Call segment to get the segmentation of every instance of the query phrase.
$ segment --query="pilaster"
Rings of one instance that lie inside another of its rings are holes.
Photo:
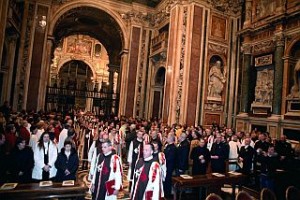
[[[242,81],[242,85],[241,104],[241,112],[246,113],[248,113],[250,109],[250,104],[249,95],[250,89],[249,85],[250,83],[251,65],[251,52],[252,48],[250,44],[245,43],[242,47],[243,49],[243,64]]]
[[[276,47],[275,48],[275,59],[274,57],[275,63],[274,83],[274,93],[273,106],[272,104],[273,110],[273,114],[280,115],[281,113],[282,90],[283,82],[283,67],[284,63],[283,59],[284,51],[284,37],[282,33],[280,32],[275,34]]]

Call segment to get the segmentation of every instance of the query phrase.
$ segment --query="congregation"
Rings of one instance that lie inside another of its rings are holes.
[[[113,116],[97,116],[90,112],[75,111],[63,113],[57,112],[41,112],[37,113],[24,111],[19,113],[1,113],[0,120],[0,183],[11,182],[27,183],[48,180],[56,181],[75,180],[78,169],[89,170],[88,178],[91,183],[90,191],[93,199],[117,199],[118,192],[122,189],[123,176],[128,178],[130,199],[153,199],[170,198],[172,194],[172,177],[185,174],[196,175],[211,173],[224,173],[230,171],[238,171],[249,176],[255,173],[254,183],[263,188],[275,190],[274,177],[277,170],[292,170],[298,154],[297,147],[294,149],[283,134],[279,140],[272,139],[267,133],[254,130],[250,133],[238,132],[223,125],[214,124],[210,127],[194,126],[186,126],[178,124],[167,125],[156,119],[150,121],[146,120]],[[128,174],[124,174],[123,169],[125,165],[129,167]]]

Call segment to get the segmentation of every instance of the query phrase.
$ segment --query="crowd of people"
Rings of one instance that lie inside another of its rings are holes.
[[[72,111],[68,113],[50,112],[31,113],[23,112],[8,115],[0,113],[0,183],[11,181],[23,183],[34,182],[44,180],[62,181],[67,180],[76,180],[76,174],[79,168],[83,170],[88,170],[91,183],[90,191],[94,199],[116,199],[119,192],[122,188],[123,177],[127,177],[129,184],[130,199],[158,199],[172,196],[172,176],[179,176],[184,174],[199,175],[213,172],[222,173],[229,171],[239,171],[247,175],[256,173],[258,182],[263,187],[274,189],[273,179],[277,168],[288,170],[295,156],[294,150],[283,134],[279,140],[273,140],[267,133],[254,130],[250,133],[234,132],[232,128],[221,127],[215,124],[208,128],[189,126],[183,126],[179,124],[167,125],[155,120],[150,121],[140,119],[97,116],[90,113]],[[124,174],[123,166],[128,166],[128,174]]]

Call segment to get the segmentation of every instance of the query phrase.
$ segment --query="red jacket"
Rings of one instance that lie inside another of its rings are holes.
[[[26,141],[26,145],[30,144],[29,143],[30,137],[30,133],[27,128],[23,127],[21,127],[20,132],[20,137],[24,139]]]

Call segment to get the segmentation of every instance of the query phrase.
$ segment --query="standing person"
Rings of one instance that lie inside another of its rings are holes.
[[[200,139],[199,146],[193,148],[191,152],[190,159],[193,160],[192,171],[192,175],[200,175],[206,174],[207,170],[208,164],[210,161],[210,153],[205,144],[205,141],[202,139]]]
[[[153,154],[153,146],[150,144],[145,144],[143,150],[143,158],[139,159],[136,165],[135,171],[134,172],[133,183],[133,187],[131,188],[131,192],[130,196],[132,200],[149,200],[147,199],[159,200],[160,198],[161,192],[161,181],[160,183],[161,177],[160,166],[158,162],[154,161],[152,154]]]
[[[34,150],[34,162],[35,162],[33,170],[32,178],[36,180],[47,180],[52,179],[55,177],[57,170],[54,164],[57,158],[57,148],[56,146],[50,139],[49,133],[45,132],[41,135],[41,136],[38,142],[37,146]]]
[[[236,135],[232,135],[231,140],[231,142],[230,140],[228,144],[229,146],[229,171],[233,171],[237,170],[237,162],[238,156],[240,149],[241,145]]]
[[[175,137],[173,134],[169,134],[167,140],[167,144],[164,150],[164,152],[166,159],[166,176],[165,181],[163,186],[164,190],[164,194],[166,198],[169,198],[171,196],[172,180],[172,175],[176,165],[177,151],[177,149],[174,143],[175,143]]]
[[[15,124],[8,124],[6,128],[5,139],[6,139],[5,144],[6,149],[4,150],[6,150],[6,154],[9,154],[15,146],[16,140],[17,138],[16,133],[16,129],[14,125]]]
[[[6,162],[5,163],[6,159],[5,142],[5,135],[1,133],[0,134],[0,183],[4,183],[6,180],[6,167],[7,169]]]
[[[158,162],[160,164],[161,176],[161,181],[160,179],[161,185],[161,189],[160,193],[161,191],[160,198],[163,198],[164,197],[163,182],[165,182],[167,168],[166,170],[166,161],[165,154],[162,152],[161,151],[159,145],[157,141],[153,141],[152,144],[154,149],[153,156],[154,161]]]
[[[275,150],[278,154],[280,159],[280,167],[284,169],[287,169],[291,167],[291,165],[293,158],[293,150],[290,143],[286,140],[286,135],[281,135],[280,140],[275,142]]]
[[[83,147],[82,158],[82,170],[87,170],[88,168],[88,153],[92,145],[94,136],[93,133],[93,123],[88,123],[88,125],[86,129],[84,131]]]
[[[126,150],[128,153],[130,145],[132,141],[136,138],[137,133],[136,129],[136,125],[135,124],[131,124],[129,127],[129,129],[130,129],[126,135],[125,140],[126,146]],[[121,133],[121,128],[120,131]]]
[[[229,150],[228,145],[225,143],[220,140],[222,140],[222,136],[219,134],[216,135],[216,140],[213,144],[210,152],[211,154],[211,166],[212,172],[225,173],[226,171],[226,167],[225,162],[227,158],[228,160]]]
[[[240,152],[239,150],[238,162],[240,162],[242,163],[241,168],[242,173],[246,174],[246,175],[250,174],[252,166],[253,160],[255,153],[255,151],[252,146],[251,148],[250,142],[251,144],[251,139],[249,138],[245,138],[244,140],[245,146],[242,146]]]
[[[129,165],[128,172],[128,180],[130,181],[129,188],[129,192],[131,188],[131,183],[133,178],[133,174],[135,170],[136,163],[139,159],[143,157],[143,145],[144,147],[143,140],[143,133],[142,131],[138,131],[137,134],[137,138],[134,139],[131,143],[129,148],[127,160]]]
[[[19,132],[19,136],[24,139],[25,139],[26,143],[26,145],[29,145],[29,141],[31,136],[30,130],[28,130],[28,124],[27,120],[23,120],[21,124],[21,127]]]
[[[64,143],[64,147],[62,148],[60,153],[58,155],[57,159],[55,163],[55,167],[57,168],[56,181],[60,181],[59,182],[67,180],[76,180],[76,173],[78,169],[79,164],[79,160],[78,155],[74,147],[73,146],[72,141],[68,140],[67,139]]]
[[[273,191],[274,193],[275,185],[275,173],[279,166],[279,157],[273,145],[271,143],[268,148],[267,152],[264,152],[261,159],[261,168],[260,181],[260,185],[261,189],[263,188],[267,188]]]
[[[34,164],[33,153],[32,149],[28,146],[26,146],[26,140],[22,138],[18,137],[16,141],[16,145],[12,152],[10,156],[10,169],[11,175],[14,181],[21,183],[29,183],[31,180],[33,166]]]
[[[91,187],[92,195],[92,200],[116,200],[118,193],[122,186],[122,170],[121,161],[120,157],[113,153],[112,148],[112,144],[110,140],[105,140],[102,144],[102,153],[98,155],[97,159],[96,172],[93,178]]]
[[[58,150],[59,153],[64,146],[64,143],[66,139],[68,136],[68,131],[70,127],[69,124],[65,124],[64,128],[62,130],[59,135],[59,138],[57,146]]]
[[[186,138],[188,138],[187,137],[186,133],[181,133],[180,137],[179,138],[179,144],[177,148],[177,152],[176,167],[176,176],[178,176],[185,173],[188,168],[189,164],[188,162],[189,160],[189,153],[190,145]]]
[[[95,174],[96,168],[96,164],[97,158],[100,153],[102,153],[102,145],[104,141],[108,140],[109,136],[106,132],[102,132],[99,136],[99,133],[98,136],[97,140],[94,141],[91,148],[90,147],[89,156],[90,168],[89,175],[88,179],[91,180],[93,179],[93,175]],[[114,151],[113,149],[112,151]]]
[[[8,101],[3,102],[5,103],[0,107],[0,112],[2,112],[6,120],[6,122],[10,122],[9,121],[10,116],[11,108]]]

